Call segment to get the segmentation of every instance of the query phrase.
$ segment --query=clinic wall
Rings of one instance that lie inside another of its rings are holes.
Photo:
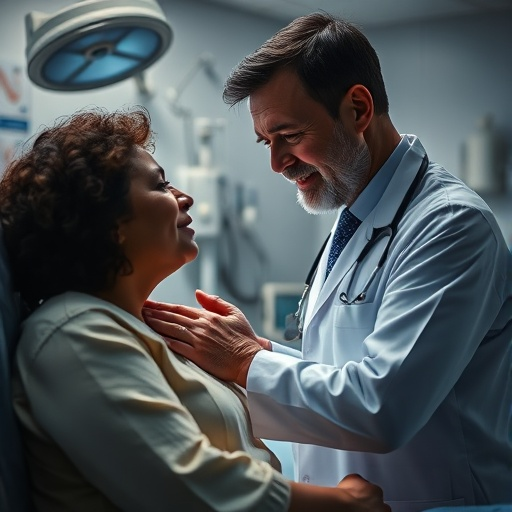
[[[492,115],[497,132],[506,144],[508,151],[505,164],[506,179],[502,194],[481,194],[495,212],[510,246],[512,247],[512,104],[510,98],[512,71],[510,52],[512,45],[512,11],[499,14],[461,18],[404,26],[397,30],[389,29],[369,32],[373,42],[378,49],[389,94],[391,117],[400,131],[415,133],[421,138],[432,160],[439,162],[449,171],[463,179],[467,178],[462,165],[461,150],[470,135],[476,130],[478,121],[485,115]]]
[[[226,127],[218,140],[221,169],[231,183],[254,188],[258,196],[259,214],[252,230],[267,256],[266,279],[270,281],[302,281],[317,250],[333,221],[333,216],[310,216],[297,205],[294,188],[269,169],[268,149],[256,144],[250,117],[245,106],[229,110],[221,99],[222,82],[234,65],[283,25],[265,18],[250,16],[203,2],[188,0],[159,0],[175,33],[170,51],[149,69],[146,80],[156,93],[151,99],[141,96],[132,80],[90,92],[58,93],[31,87],[33,131],[61,116],[87,106],[97,105],[112,109],[137,104],[144,104],[150,112],[157,135],[156,158],[173,181],[176,167],[187,164],[187,153],[182,121],[171,112],[166,93],[169,88],[177,85],[202,53],[207,52],[213,56],[219,81],[215,83],[202,72],[194,78],[181,97],[180,104],[191,109],[194,116],[226,119]],[[388,27],[381,29],[363,28],[379,53],[390,100],[392,118],[398,130],[419,135],[431,157],[455,174],[459,174],[459,149],[481,115],[491,113],[511,145],[512,141],[512,104],[509,91],[512,80],[509,51],[512,46],[512,21],[510,16],[494,15]],[[25,65],[24,15],[32,9],[50,13],[69,5],[69,0],[0,0],[0,59]],[[161,284],[153,294],[156,299],[195,304],[194,291],[198,284],[199,263],[195,262]],[[508,196],[488,198],[508,238],[512,242],[512,199]],[[239,268],[232,269],[242,284],[254,265],[249,250]],[[240,304],[258,330],[260,325],[261,306]],[[219,284],[219,293],[230,299],[230,294]]]

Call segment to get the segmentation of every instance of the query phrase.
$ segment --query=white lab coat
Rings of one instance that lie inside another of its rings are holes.
[[[369,239],[373,227],[389,225],[420,164],[425,151],[415,136],[407,136],[408,147],[383,195],[347,245],[324,284],[323,280],[329,245],[321,258],[307,309],[301,354],[276,343],[273,352],[259,351],[250,367],[247,388],[254,433],[264,438],[298,442],[294,449],[297,481],[333,486],[348,473],[358,473],[384,488],[384,497],[395,512],[419,512],[433,507],[512,502],[512,448],[510,443],[512,304],[512,257],[490,210],[480,198],[443,169],[432,162],[404,216],[384,266],[370,288],[365,304],[343,306],[338,297],[348,287],[346,274]],[[361,266],[352,291],[360,292],[383,249],[383,243],[375,248]]]

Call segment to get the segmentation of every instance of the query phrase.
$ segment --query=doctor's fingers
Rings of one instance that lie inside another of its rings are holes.
[[[172,314],[166,313],[163,315],[155,315],[154,312],[146,313],[143,310],[143,317],[146,324],[156,332],[162,336],[177,339],[182,341],[186,341],[190,338],[189,334],[193,320],[191,320],[185,317],[177,316],[169,316]]]
[[[211,315],[207,312],[203,312],[195,318],[191,318],[166,311],[154,310],[143,311],[143,316],[146,324],[163,337],[181,341],[191,345],[202,343],[210,343],[214,341],[218,343],[220,338],[231,337],[233,331],[222,321],[218,321],[214,318],[210,318]]]
[[[187,327],[178,323],[171,323],[166,321],[162,321],[154,318],[145,319],[147,325],[154,331],[164,338],[167,345],[169,345],[168,340],[175,340],[189,344],[191,343],[193,334]]]
[[[172,324],[182,325],[188,329],[205,313],[201,311],[183,311],[181,308],[174,311],[142,307],[142,315],[146,324],[147,324],[159,333],[163,335],[173,335]],[[168,323],[171,327],[170,333],[168,332],[167,325]]]
[[[185,357],[207,372],[222,380],[236,382],[241,385],[246,381],[246,374],[239,368],[244,368],[249,365],[244,363],[243,353],[237,352],[233,352],[219,340],[215,340],[215,342],[208,338],[198,338],[192,332],[188,332],[190,337],[184,336],[180,339],[167,337],[164,339],[167,345],[172,351]],[[237,381],[243,372],[244,380]],[[252,359],[253,355],[248,354],[246,355]]]
[[[165,303],[161,302],[153,301],[148,299],[145,302],[142,312],[149,315],[153,313],[159,313],[161,319],[166,318],[166,313],[179,315],[193,319],[201,315],[202,310],[197,308],[178,304]]]
[[[216,313],[221,316],[225,317],[233,315],[243,315],[239,308],[216,295],[212,295],[208,294],[201,290],[196,290],[196,299],[199,304],[206,310]]]

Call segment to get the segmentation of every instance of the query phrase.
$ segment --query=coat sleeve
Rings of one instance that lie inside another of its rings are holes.
[[[272,346],[272,351],[276,353],[286,354],[293,357],[297,359],[302,359],[302,355],[300,351],[287,345],[283,343],[273,342],[274,341],[271,342]]]
[[[249,370],[247,390],[255,433],[263,437],[358,451],[388,452],[402,446],[422,428],[455,385],[489,332],[505,361],[509,338],[491,330],[494,319],[511,307],[510,255],[492,224],[479,209],[463,205],[449,204],[439,208],[426,209],[408,226],[404,225],[388,264],[384,291],[373,329],[363,341],[363,358],[337,367],[315,361],[299,360],[288,355],[262,351],[257,354]],[[500,365],[500,356],[494,358],[491,369],[480,364],[479,373],[493,380],[489,372],[498,371]],[[342,345],[333,328],[333,339],[310,340],[314,343]]]

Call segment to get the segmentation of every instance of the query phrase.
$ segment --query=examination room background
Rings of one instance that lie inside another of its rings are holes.
[[[187,138],[183,121],[170,106],[169,90],[178,87],[204,54],[211,58],[211,73],[198,72],[189,80],[178,102],[196,118],[203,117],[215,121],[224,120],[225,128],[215,133],[215,163],[232,188],[242,185],[257,208],[248,227],[251,243],[239,255],[239,265],[229,263],[243,296],[245,286],[252,287],[260,281],[302,283],[314,257],[334,220],[334,214],[315,216],[307,214],[297,205],[295,188],[270,170],[268,150],[256,143],[249,114],[245,106],[230,111],[221,99],[222,82],[237,63],[285,24],[196,0],[158,0],[175,34],[170,50],[145,72],[146,81],[153,93],[151,97],[142,95],[132,78],[104,88],[81,92],[52,92],[28,83],[27,114],[30,121],[27,138],[42,126],[53,123],[54,119],[88,106],[98,106],[114,109],[141,103],[150,111],[157,134],[156,159],[165,169],[172,182],[177,180],[177,168],[188,164],[190,142]],[[414,133],[420,137],[430,156],[456,175],[461,175],[461,148],[483,116],[490,115],[508,149],[505,184],[501,192],[483,195],[493,209],[512,249],[512,58],[512,13],[471,16],[379,27],[362,27],[379,54],[390,101],[390,115],[400,133]],[[19,66],[26,76],[24,16],[29,12],[40,11],[51,14],[71,4],[71,0],[0,0],[0,66]],[[194,291],[200,284],[201,263],[196,261],[158,285],[153,294],[154,299],[195,305]],[[283,474],[293,478],[291,451],[287,443],[268,442],[283,463]],[[262,302],[238,302],[258,332],[262,330]],[[237,303],[237,295],[219,278],[217,293]],[[264,259],[264,275],[259,267]]]
[[[137,104],[144,104],[150,111],[157,134],[156,158],[174,181],[177,167],[188,164],[183,120],[170,109],[168,89],[177,86],[201,55],[211,55],[216,81],[201,71],[191,80],[178,101],[195,116],[225,121],[225,128],[215,133],[218,162],[223,174],[232,185],[243,184],[257,200],[257,216],[250,229],[266,258],[265,281],[302,282],[319,247],[334,219],[333,215],[313,216],[306,213],[296,203],[295,188],[270,170],[268,150],[256,144],[250,117],[245,107],[229,110],[221,98],[222,82],[235,64],[285,24],[262,17],[254,16],[199,0],[159,0],[175,35],[169,51],[146,71],[146,80],[154,93],[152,97],[141,95],[132,78],[111,86],[84,92],[54,92],[29,84],[30,135],[56,118],[87,106],[97,105],[111,109]],[[483,115],[490,115],[509,148],[512,144],[512,103],[510,95],[512,83],[512,13],[471,16],[374,28],[362,26],[380,56],[390,101],[392,119],[400,132],[415,133],[420,137],[432,159],[441,163],[454,174],[461,175],[460,149]],[[0,63],[18,65],[26,70],[24,15],[34,10],[52,13],[70,4],[70,0],[0,0]],[[199,263],[194,262],[188,268],[169,278],[154,291],[153,298],[195,305],[194,291],[198,286]],[[508,180],[501,194],[483,195],[496,213],[508,241],[512,246],[512,158],[509,154],[507,166]],[[257,331],[261,329],[262,303],[240,303]],[[241,283],[257,269],[250,257],[256,251],[248,251],[238,277]],[[220,281],[217,293],[237,302]]]

